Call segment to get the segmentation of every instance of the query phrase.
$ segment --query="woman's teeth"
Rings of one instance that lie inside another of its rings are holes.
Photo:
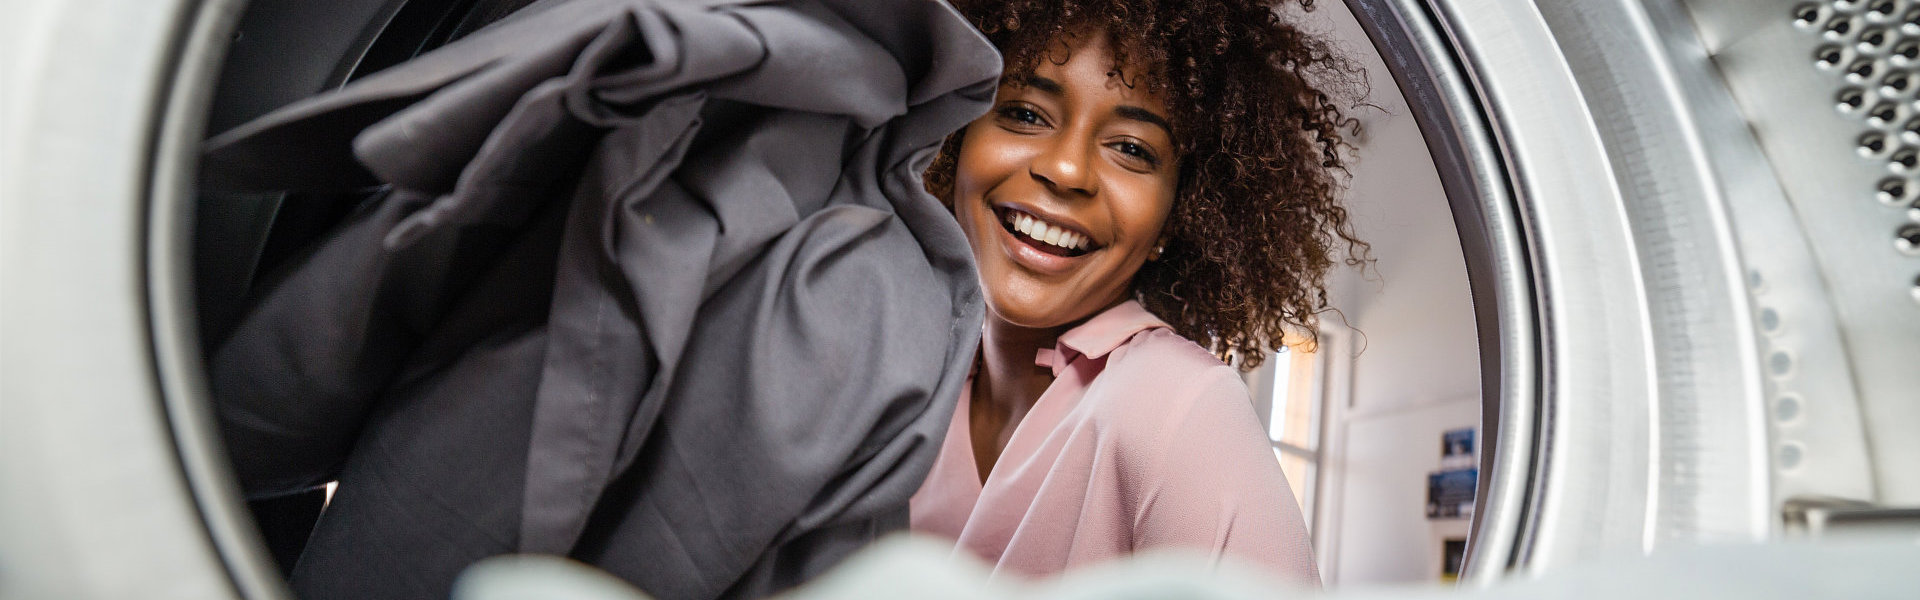
[[[1091,245],[1089,240],[1080,234],[1051,225],[1029,215],[1008,210],[1004,219],[1017,232],[1024,234],[1033,239],[1069,251],[1075,251],[1085,249]]]

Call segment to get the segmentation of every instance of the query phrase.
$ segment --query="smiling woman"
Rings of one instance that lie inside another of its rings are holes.
[[[1354,263],[1364,260],[1364,245],[1353,237],[1335,194],[1344,169],[1343,115],[1335,101],[1351,84],[1352,67],[1259,2],[1194,0],[1016,5],[961,3],[961,8],[1006,55],[1006,68],[992,110],[949,138],[928,174],[929,188],[952,208],[976,260],[988,310],[979,357],[933,471],[912,503],[915,530],[953,538],[959,546],[996,564],[996,573],[1043,575],[1152,548],[1182,548],[1253,563],[1298,581],[1318,582],[1304,523],[1238,376],[1215,356],[1237,354],[1242,368],[1255,365],[1291,331],[1311,336],[1315,313],[1325,309],[1322,279],[1341,240]]]
[[[966,128],[967,143],[960,148],[953,206],[972,247],[997,316],[1014,325],[1044,329],[1072,323],[1131,297],[1133,277],[1164,243],[1162,231],[1173,203],[1178,165],[1161,97],[1146,90],[1124,85],[1113,73],[1113,57],[1102,37],[1082,34],[1061,40],[1077,46],[1064,47],[1019,82],[1003,84],[995,109]]]
[[[993,133],[980,126],[996,120],[1008,134],[1050,132],[1067,125],[1046,111],[1066,101],[1062,79],[1038,75],[1044,67],[1065,76],[1076,45],[1096,45],[1111,58],[1086,62],[1084,70],[1101,80],[1084,82],[1116,93],[1108,117],[1132,130],[1088,131],[1097,146],[1121,156],[1119,167],[1171,187],[1172,200],[1152,246],[1155,258],[1132,269],[1126,297],[1136,299],[1185,337],[1204,343],[1216,354],[1239,356],[1241,368],[1253,368],[1290,332],[1312,338],[1317,314],[1325,309],[1324,275],[1337,259],[1356,266],[1367,259],[1367,245],[1356,238],[1335,193],[1345,175],[1352,121],[1340,108],[1356,104],[1366,85],[1361,69],[1322,40],[1277,18],[1268,2],[1090,2],[1039,0],[1025,3],[956,3],[1007,56],[1000,103],[988,116],[948,139],[927,175],[928,188],[939,198],[954,201],[958,160],[970,136]],[[1036,213],[1037,220],[1072,233],[1072,227]]]

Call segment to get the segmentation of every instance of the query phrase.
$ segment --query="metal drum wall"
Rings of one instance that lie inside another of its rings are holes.
[[[1920,3],[1903,0],[1605,0],[1533,3],[1519,0],[1349,0],[1413,109],[1447,191],[1466,258],[1480,336],[1486,447],[1468,573],[1480,581],[1669,544],[1778,538],[1810,510],[1841,517],[1920,503],[1920,437],[1920,375],[1920,167],[1920,100]],[[323,88],[454,34],[474,2],[243,3],[237,0],[36,0],[9,7],[0,246],[6,296],[0,308],[0,558],[7,597],[285,597],[233,487],[206,411],[197,339],[230,275],[251,269],[248,261],[194,265],[195,243],[247,247],[278,199],[247,199],[213,215],[194,193],[195,161],[209,118],[229,120]],[[266,40],[334,53],[298,69],[241,61],[241,47]],[[381,32],[411,18],[412,46]]]
[[[1350,2],[1389,59],[1447,181],[1481,322],[1489,455],[1469,570],[1484,579],[1510,569],[1536,571],[1609,553],[1652,550],[1663,544],[1768,539],[1818,511],[1825,517],[1909,518],[1920,450],[1905,432],[1920,427],[1920,260],[1915,260],[1914,166],[1912,58],[1920,44],[1920,8],[1904,2],[1766,2],[1646,0],[1561,3],[1483,2]]]

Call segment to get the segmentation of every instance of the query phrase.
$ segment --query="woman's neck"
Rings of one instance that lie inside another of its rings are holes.
[[[1105,311],[1125,302],[1127,298],[1123,296],[1105,303],[1100,309],[1075,321],[1054,327],[1040,328],[1025,327],[1003,320],[989,308],[985,318],[980,361],[980,371],[976,374],[972,409],[977,417],[984,410],[1012,417],[1005,423],[1009,432],[1053,381],[1052,368],[1036,365],[1037,354],[1041,349],[1053,350],[1064,333]]]
[[[977,393],[975,402],[983,408],[993,408],[995,412],[1024,414],[1052,381],[1052,371],[1035,363],[1039,350],[1055,348],[1059,337],[1069,327],[1043,328],[1028,328],[1013,324],[988,314],[982,340],[980,372],[976,374],[976,391],[985,392],[987,397],[981,398]]]
[[[1043,348],[1053,348],[1065,327],[1045,329],[1024,328],[1004,321],[989,311],[983,334],[980,357],[980,367],[974,376],[968,415],[974,459],[982,482],[986,480],[1017,427],[1052,382],[1052,370],[1035,364],[1036,353]]]
[[[1041,349],[1055,349],[1062,334],[1083,322],[1087,318],[1052,328],[1028,328],[1005,321],[989,310],[986,316],[981,348],[979,369],[974,376],[968,415],[975,459],[981,481],[985,481],[1017,428],[1053,381],[1053,369],[1035,363]],[[1107,308],[1122,303],[1122,299],[1110,303]]]

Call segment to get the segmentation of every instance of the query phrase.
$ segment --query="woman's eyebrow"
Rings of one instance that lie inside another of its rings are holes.
[[[1159,127],[1165,131],[1169,137],[1173,136],[1170,123],[1163,117],[1147,109],[1137,106],[1124,105],[1116,107],[1115,112],[1119,117],[1148,123]],[[1020,79],[1020,84],[1056,96],[1064,96],[1064,86],[1057,81],[1043,76],[1028,74]]]
[[[1115,108],[1115,114],[1119,117],[1153,124],[1163,129],[1171,139],[1173,135],[1170,124],[1165,118],[1145,108],[1127,105],[1122,105]]]
[[[1035,88],[1043,92],[1058,96],[1064,95],[1064,86],[1060,83],[1052,79],[1036,75],[1029,74],[1021,79],[1021,84],[1030,87]]]

